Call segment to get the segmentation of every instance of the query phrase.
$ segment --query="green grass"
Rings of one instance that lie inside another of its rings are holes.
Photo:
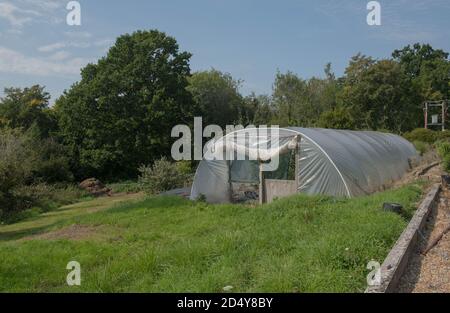
[[[128,181],[124,181],[117,183],[115,183],[107,184],[107,187],[111,189],[112,192],[117,193],[133,193],[142,191],[142,187],[140,185],[137,181],[129,180]]]
[[[175,197],[157,197],[120,204],[104,209],[113,198],[104,198],[66,207],[36,219],[12,225],[0,226],[0,291],[77,292],[221,292],[224,286],[232,285],[235,292],[361,292],[365,289],[368,262],[373,259],[381,263],[406,225],[422,194],[420,185],[412,185],[398,189],[369,196],[347,200],[319,196],[311,197],[298,195],[261,206],[217,205],[190,201]],[[77,240],[61,239],[30,239],[30,235],[63,230],[73,224],[89,227],[91,234]],[[81,265],[82,286],[66,286],[66,263],[76,259]],[[402,203],[406,210],[404,217],[381,210],[384,201]],[[121,201],[131,201],[131,197]],[[96,206],[98,210],[89,209]]]

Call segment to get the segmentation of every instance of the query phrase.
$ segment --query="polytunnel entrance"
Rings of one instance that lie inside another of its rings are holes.
[[[298,189],[299,150],[297,146],[289,149],[282,154],[278,155],[279,160],[277,169],[273,171],[264,171],[262,165],[265,162],[254,160],[237,160],[230,162],[230,182],[231,198],[232,202],[249,202],[270,203],[275,199],[291,195],[297,193]]]

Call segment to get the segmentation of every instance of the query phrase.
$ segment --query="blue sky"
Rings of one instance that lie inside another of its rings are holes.
[[[290,70],[305,78],[323,75],[324,64],[331,62],[337,75],[342,75],[350,57],[359,52],[378,58],[388,58],[393,50],[415,42],[426,42],[450,52],[450,0],[380,0],[382,20],[382,26],[369,26],[366,22],[368,0],[317,0],[313,1],[261,0],[80,0],[82,26],[69,26],[66,22],[68,0],[0,0],[0,89],[11,86],[23,87],[35,84],[45,85],[52,96],[52,101],[80,78],[79,71],[81,67],[105,55],[117,36],[140,29],[158,29],[176,38],[181,49],[193,53],[190,66],[193,71],[215,68],[227,72],[244,81],[241,89],[242,93],[271,93],[276,70],[285,71]]]

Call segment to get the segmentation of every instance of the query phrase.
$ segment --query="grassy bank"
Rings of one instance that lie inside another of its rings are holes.
[[[102,292],[127,291],[163,292],[167,291],[220,292],[224,286],[232,285],[235,292],[265,291],[270,292],[363,292],[368,272],[365,265],[373,258],[381,263],[407,223],[421,195],[421,185],[411,185],[400,189],[349,200],[337,200],[326,197],[310,197],[299,195],[277,201],[271,204],[255,207],[236,205],[211,205],[199,202],[191,202],[177,197],[159,197],[129,202],[132,198],[122,199],[128,203],[117,204],[109,209],[105,209],[115,198],[98,199],[71,206],[52,212],[53,216],[42,216],[33,220],[12,225],[0,226],[0,291],[37,291],[41,292],[86,291]],[[66,265],[71,259],[81,263],[82,279],[81,286],[70,287],[66,285]],[[402,203],[407,211],[405,217],[385,212],[380,208],[385,201]]]

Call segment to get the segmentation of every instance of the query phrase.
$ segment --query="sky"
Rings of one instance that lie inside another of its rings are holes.
[[[80,80],[80,69],[90,62],[95,62],[105,54],[118,36],[138,30],[158,29],[177,39],[181,51],[187,51],[193,54],[190,64],[192,71],[207,70],[213,68],[229,73],[235,78],[243,81],[241,91],[244,95],[254,92],[258,94],[270,94],[276,72],[292,71],[303,78],[323,77],[324,66],[330,61],[337,76],[342,75],[351,57],[359,52],[378,59],[390,57],[392,51],[416,42],[429,43],[434,47],[450,52],[450,0],[380,0],[381,10],[381,26],[369,26],[367,22],[367,0],[196,0],[79,0],[81,11],[81,25],[68,25],[66,20],[68,0],[0,0],[0,98],[5,87],[25,87],[37,84],[44,85],[52,97],[51,103],[75,82]]]

